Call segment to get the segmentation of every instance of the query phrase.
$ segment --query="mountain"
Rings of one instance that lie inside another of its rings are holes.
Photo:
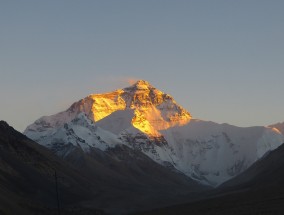
[[[284,134],[284,122],[280,123],[278,123],[271,125],[268,126],[268,127],[276,129],[283,134]]]
[[[57,205],[55,183],[55,169],[58,176],[58,185],[61,214],[106,214],[102,211],[112,214],[123,214],[144,209],[151,209],[183,202],[185,197],[192,198],[198,193],[209,189],[188,178],[180,172],[170,171],[165,167],[158,164],[139,151],[135,151],[124,145],[118,145],[105,151],[92,147],[87,154],[79,147],[69,144],[62,146],[62,151],[67,151],[63,158],[55,155],[52,151],[38,144],[12,128],[6,122],[0,121],[0,214],[57,214]]]
[[[35,138],[44,139],[41,137],[49,134],[53,128],[58,128],[71,121],[80,113],[84,113],[94,123],[120,110],[132,110],[132,113],[127,113],[132,116],[131,121],[132,126],[153,137],[159,137],[160,135],[158,131],[177,125],[184,124],[190,120],[191,116],[188,112],[177,104],[172,97],[158,90],[145,81],[141,80],[132,86],[109,93],[101,94],[93,94],[75,103],[67,110],[49,117],[43,117],[38,120],[32,125],[28,127],[25,133],[31,134],[34,131]]]
[[[284,192],[284,183],[283,185],[284,177],[284,145],[281,145],[280,147],[265,156],[261,159],[256,162],[249,168],[245,171],[239,175],[221,185],[220,189],[221,188],[232,188],[236,189],[237,186],[242,189],[257,189],[265,187],[274,187],[278,189],[282,188]]]
[[[263,157],[242,173],[221,185],[218,189],[210,191],[198,201],[193,201],[189,203],[177,205],[146,212],[137,213],[137,215],[157,215],[161,214],[165,215],[180,214],[180,215],[192,213],[198,215],[212,214],[225,215],[230,214],[234,215],[261,214],[267,215],[274,214],[278,215],[283,214],[284,208],[284,145],[281,145],[280,147]]]
[[[221,124],[195,119],[169,95],[157,89],[146,81],[140,80],[130,87],[103,94],[92,94],[71,105],[67,110],[51,116],[42,117],[26,128],[24,134],[30,138],[51,149],[62,157],[67,156],[76,147],[81,149],[87,154],[94,149],[105,152],[118,146],[125,146],[126,148],[142,152],[154,161],[176,171],[180,172],[201,183],[213,186],[217,186],[242,172],[268,152],[277,148],[284,142],[284,138],[280,131],[275,128],[260,126],[256,127],[242,128],[226,124]]]
[[[71,167],[63,160],[56,156],[47,149],[34,142],[12,128],[5,121],[0,121],[0,208],[0,214],[57,214],[57,205],[55,183],[55,169],[60,178],[64,178],[64,182],[59,178],[58,185],[60,193],[60,198],[65,200],[60,202],[62,207],[67,208],[76,204],[82,213],[78,212],[77,214],[82,214],[87,211],[83,208],[79,206],[79,202],[88,199],[93,195],[88,186],[89,182],[80,175],[76,170]],[[101,213],[97,210],[93,209],[90,211]],[[65,215],[69,211],[62,211]]]

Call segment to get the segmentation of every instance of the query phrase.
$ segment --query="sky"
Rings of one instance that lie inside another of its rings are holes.
[[[50,115],[65,110],[73,103],[90,94],[107,92],[128,86],[131,80],[145,79],[157,88],[173,96],[178,103],[185,108],[196,118],[245,127],[259,125],[267,125],[284,121],[284,101],[283,97],[284,87],[284,0],[278,0],[127,0],[100,1],[92,0],[50,0],[46,1],[32,0],[0,0],[0,118],[22,132],[30,124],[43,115]]]

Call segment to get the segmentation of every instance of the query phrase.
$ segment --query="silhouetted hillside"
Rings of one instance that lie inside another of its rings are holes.
[[[57,156],[52,152],[27,138],[27,137],[16,131],[6,123],[1,120],[0,128],[0,209],[3,214],[25,214],[48,214],[57,213],[57,206],[54,174],[56,169],[58,176],[59,194],[61,209],[62,213],[71,214],[86,214],[101,213],[96,208],[112,213],[118,214],[155,208],[175,204],[184,200],[185,196],[193,196],[197,193],[208,188],[201,185],[178,172],[173,171],[156,163],[142,153],[123,146],[118,146],[106,152],[98,150],[92,150],[88,154],[77,148],[68,149],[68,154],[64,155],[64,159]],[[63,147],[74,147],[69,145]]]

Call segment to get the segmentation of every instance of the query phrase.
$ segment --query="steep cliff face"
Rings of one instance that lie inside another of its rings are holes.
[[[138,81],[137,83],[130,87],[124,89],[122,96],[127,105],[127,108],[134,109],[134,116],[132,120],[133,126],[145,133],[153,136],[157,137],[161,136],[159,132],[160,131],[174,126],[186,124],[191,119],[191,115],[187,111],[177,104],[173,98],[169,95],[162,92],[155,88],[145,81]]]
[[[239,174],[268,152],[275,149],[284,142],[284,137],[276,128],[260,127],[242,128],[225,124],[221,124],[193,119],[189,112],[183,108],[169,95],[157,89],[146,81],[140,80],[130,87],[103,94],[93,94],[75,103],[66,111],[47,117],[42,117],[33,124],[27,127],[25,134],[34,140],[52,149],[62,156],[67,154],[65,145],[69,144],[81,148],[86,152],[94,148],[105,151],[118,145],[125,145],[142,152],[156,162],[182,172],[198,181],[215,186]]]

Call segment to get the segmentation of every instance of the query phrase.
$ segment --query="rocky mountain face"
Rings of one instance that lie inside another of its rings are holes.
[[[177,104],[172,97],[158,90],[145,81],[141,80],[132,86],[119,90],[110,93],[90,95],[83,99],[75,103],[67,110],[49,117],[42,117],[26,129],[25,133],[29,134],[28,131],[35,131],[39,133],[60,127],[77,117],[79,113],[84,113],[91,121],[95,123],[120,110],[132,110],[131,124],[136,128],[150,136],[159,136],[158,130],[162,130],[174,126],[184,124],[190,120],[191,116],[188,112]],[[39,136],[40,140],[43,136]]]
[[[165,167],[158,164],[139,151],[135,151],[124,145],[117,145],[104,151],[92,146],[87,153],[77,146],[70,143],[57,146],[56,150],[60,151],[63,158],[57,156],[50,150],[36,143],[12,128],[6,122],[0,121],[0,214],[58,214],[55,180],[55,169],[57,173],[59,197],[61,214],[92,214],[103,215],[104,211],[110,214],[126,214],[130,212],[156,208],[181,202],[189,198],[194,198],[197,193],[210,189],[201,185],[177,171],[170,171]]]
[[[46,116],[39,119],[25,130],[24,134],[43,145],[51,149],[64,158],[76,148],[81,149],[87,154],[94,149],[99,150],[103,153],[118,146],[123,146],[132,150],[141,152],[156,162],[172,170],[181,172],[200,183],[216,186],[241,173],[268,152],[277,148],[284,142],[283,134],[273,127],[258,127],[242,128],[230,125],[204,121],[192,118],[191,114],[179,105],[171,96],[160,91],[145,81],[141,80],[132,86],[109,93],[90,95],[72,105],[67,110],[51,116]]]

